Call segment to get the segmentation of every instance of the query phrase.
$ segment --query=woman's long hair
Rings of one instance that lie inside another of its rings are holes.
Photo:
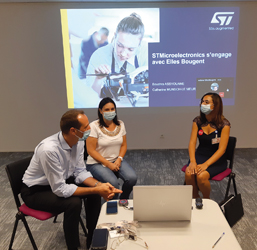
[[[106,97],[102,99],[99,104],[98,111],[98,115],[100,127],[108,127],[108,126],[104,121],[103,116],[100,112],[105,105],[109,103],[113,103],[115,108],[116,115],[113,120],[113,121],[116,125],[120,125],[120,122],[118,121],[116,105],[114,101],[109,97]]]

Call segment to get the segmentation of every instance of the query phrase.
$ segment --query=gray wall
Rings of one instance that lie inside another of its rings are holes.
[[[32,151],[39,141],[59,130],[59,120],[61,116],[67,109],[67,103],[63,54],[60,14],[60,8],[112,7],[165,7],[229,6],[240,6],[240,17],[236,95],[236,102],[233,107],[229,106],[224,106],[224,114],[232,124],[231,135],[238,137],[238,147],[244,148],[257,147],[257,133],[256,126],[257,122],[256,109],[257,103],[256,99],[257,95],[257,34],[256,30],[257,18],[257,2],[215,2],[201,3],[197,2],[171,3],[133,3],[112,3],[103,5],[90,3],[0,3],[0,118],[0,152],[17,151]],[[151,108],[119,109],[119,118],[125,122],[127,131],[128,149],[142,149],[187,148],[193,118],[199,113],[198,107],[171,107],[169,108]],[[86,113],[91,121],[96,119],[96,109],[87,109]],[[165,135],[161,140],[160,135]]]

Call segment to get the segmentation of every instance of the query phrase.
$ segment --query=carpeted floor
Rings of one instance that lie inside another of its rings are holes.
[[[257,149],[236,149],[234,164],[234,171],[236,174],[236,180],[238,192],[242,194],[245,215],[232,229],[237,239],[243,250],[252,250],[257,249],[257,229],[256,231],[257,217],[256,207],[257,201],[257,191],[256,187],[257,181]],[[128,150],[125,158],[135,170],[138,176],[138,180],[137,185],[182,185],[184,181],[184,174],[181,170],[182,166],[186,164],[188,160],[188,153],[186,149],[180,150]],[[31,155],[31,151],[21,153],[0,153],[0,181],[1,185],[0,200],[0,211],[1,215],[0,220],[0,249],[8,249],[8,247],[15,219],[16,209],[11,190],[3,165]],[[50,220],[42,222],[28,217],[28,222],[39,250],[61,250],[66,249],[62,227],[62,215],[59,215],[56,225]],[[20,221],[13,248],[15,250],[26,250],[33,249],[26,232],[22,223]],[[223,198],[228,180],[224,180],[220,182],[211,182],[212,187],[211,198],[219,203]],[[81,228],[80,234],[81,244],[81,249],[86,249],[86,239]]]

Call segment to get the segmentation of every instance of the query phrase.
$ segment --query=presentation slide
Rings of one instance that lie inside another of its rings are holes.
[[[198,106],[201,97],[208,92],[216,92],[222,97],[224,105],[234,105],[235,101],[239,13],[239,7],[198,7],[196,8],[167,8],[85,9],[62,9],[61,14],[66,81],[68,108],[96,108],[103,97],[109,96],[114,99],[117,107],[163,107],[186,106]]]

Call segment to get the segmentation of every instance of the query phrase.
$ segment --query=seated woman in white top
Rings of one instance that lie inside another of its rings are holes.
[[[98,117],[99,119],[90,123],[91,131],[89,136],[86,142],[88,154],[87,163],[87,170],[91,172],[91,174],[101,182],[110,182],[114,187],[118,188],[118,178],[121,178],[124,182],[122,189],[123,193],[120,195],[120,199],[128,199],[133,187],[137,181],[137,177],[135,172],[131,166],[123,159],[126,153],[127,149],[126,132],[124,124],[122,121],[118,120],[117,115],[116,105],[112,99],[106,96],[99,104],[98,111]],[[113,199],[117,199],[118,193]]]

